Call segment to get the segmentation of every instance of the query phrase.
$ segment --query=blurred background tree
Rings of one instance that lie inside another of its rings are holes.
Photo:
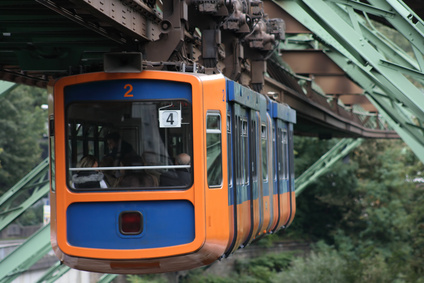
[[[47,103],[47,91],[44,89],[26,86],[21,85],[17,87],[10,92],[0,96],[0,190],[0,194],[8,190],[32,169],[42,161],[42,153],[47,147],[46,139],[43,139],[47,133],[46,124],[48,115],[47,110],[42,109],[42,105]]]

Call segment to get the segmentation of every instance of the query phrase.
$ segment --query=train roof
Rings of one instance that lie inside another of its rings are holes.
[[[261,94],[254,91],[239,84],[238,83],[228,79],[226,79],[227,95],[228,102],[229,101],[234,101],[240,104],[255,110],[260,110],[261,103]]]
[[[235,82],[226,78],[227,93],[227,97],[228,101],[234,101],[240,104],[255,110],[261,110],[263,107],[265,99],[266,99],[264,95],[254,91]],[[268,107],[271,117],[276,118],[292,123],[296,123],[296,111],[288,106],[287,104],[281,103],[268,99],[269,103]]]
[[[296,111],[293,109],[288,105],[284,103],[280,103],[275,101],[271,101],[271,116],[274,118],[278,118],[291,123],[296,123]]]

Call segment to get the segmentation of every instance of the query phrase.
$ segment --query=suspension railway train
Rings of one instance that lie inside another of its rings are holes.
[[[208,75],[159,71],[144,71],[140,73],[92,73],[65,77],[55,82],[49,97],[50,108],[51,208],[51,240],[53,248],[60,261],[73,268],[103,273],[154,273],[184,270],[206,265],[229,255],[265,234],[274,232],[291,224],[295,214],[294,174],[293,165],[293,125],[296,121],[295,111],[220,75]]]

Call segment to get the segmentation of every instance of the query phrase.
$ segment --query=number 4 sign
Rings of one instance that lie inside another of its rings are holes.
[[[181,127],[181,110],[159,110],[159,127],[162,128],[177,128]]]

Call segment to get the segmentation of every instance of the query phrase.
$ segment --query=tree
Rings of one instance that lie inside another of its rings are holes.
[[[40,107],[47,102],[47,90],[25,86],[19,86],[9,93],[0,96],[0,190],[0,194],[6,191],[24,176],[35,166],[41,161],[41,154],[40,141],[46,133],[47,112]]]
[[[289,229],[304,233],[301,237],[315,241],[323,240],[349,264],[345,274],[347,282],[382,282],[382,277],[401,282],[415,282],[424,275],[424,208],[424,187],[423,182],[424,166],[406,145],[401,140],[368,140],[350,154],[349,162],[339,164],[304,191],[297,199],[297,211],[295,220]],[[312,139],[302,139],[297,143],[298,161],[297,166],[302,165],[306,168],[309,161],[318,158],[321,150],[329,146],[331,142]]]
[[[294,234],[298,237],[314,241],[320,240],[324,240],[329,243],[333,242],[332,233],[342,225],[348,225],[344,219],[348,209],[352,207],[353,196],[356,185],[355,171],[357,168],[357,164],[351,160],[344,160],[333,166],[329,172],[322,176],[302,192],[296,199],[296,214],[295,219],[286,232],[290,238]],[[296,153],[295,164],[295,171],[296,175],[300,175],[338,142],[338,140],[321,140],[314,138],[295,137],[295,149]]]
[[[396,140],[368,140],[355,150],[352,156],[352,162],[357,163],[357,169],[352,172],[357,184],[350,182],[350,186],[343,189],[350,192],[351,201],[343,204],[341,221],[329,231],[331,242],[338,251],[349,263],[349,277],[352,282],[382,282],[383,275],[393,281],[400,281],[414,282],[423,276],[424,250],[424,244],[422,237],[424,230],[422,186],[414,180],[421,176],[424,168],[422,164],[402,141]],[[337,195],[329,196],[330,203],[337,206]],[[334,218],[333,216],[321,214],[320,217]],[[340,175],[340,169],[335,170]]]

